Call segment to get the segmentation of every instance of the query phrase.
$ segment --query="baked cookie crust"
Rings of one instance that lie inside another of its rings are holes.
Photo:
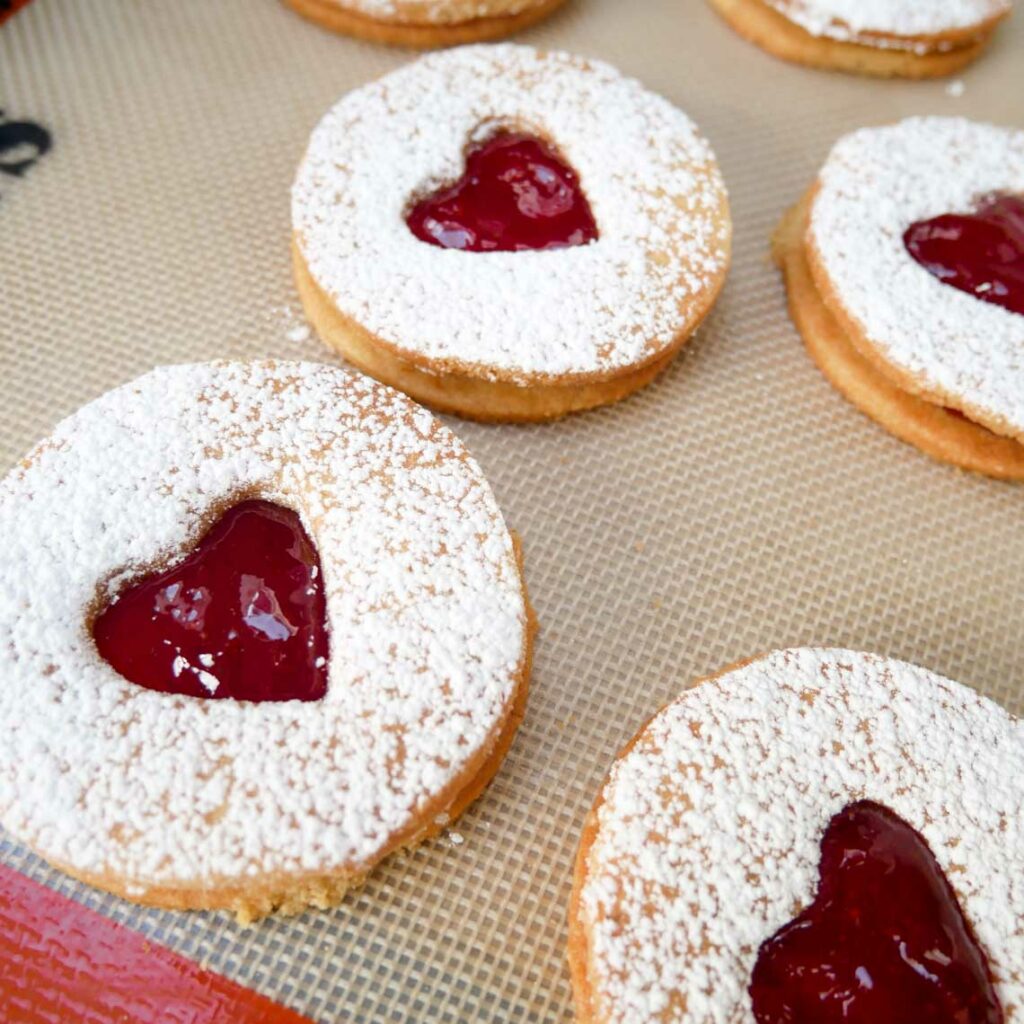
[[[893,434],[936,459],[981,474],[1011,481],[1024,480],[1024,444],[993,432],[958,413],[904,390],[904,383],[865,341],[859,344],[846,330],[814,283],[806,245],[809,209],[814,193],[814,187],[784,216],[772,239],[773,258],[783,273],[791,316],[809,354],[826,378],[855,406]]]
[[[511,13],[475,16],[450,22],[403,20],[395,15],[387,19],[375,17],[336,0],[283,0],[287,5],[302,16],[329,30],[370,42],[413,49],[424,50],[500,39],[525,29],[553,14],[567,0],[533,0],[524,9]]]
[[[768,52],[786,61],[812,67],[883,78],[901,77],[915,79],[942,77],[956,73],[979,57],[990,41],[995,29],[1006,13],[991,18],[968,31],[954,31],[901,39],[879,33],[856,40],[844,40],[813,34],[762,0],[708,0],[736,32]]]

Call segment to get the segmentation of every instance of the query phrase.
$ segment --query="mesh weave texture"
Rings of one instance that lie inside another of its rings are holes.
[[[963,96],[947,94],[946,84],[862,80],[783,65],[736,37],[701,0],[575,0],[522,40],[607,59],[684,108],[711,138],[729,187],[736,232],[733,268],[721,300],[699,337],[656,384],[618,406],[541,427],[489,427],[448,420],[484,466],[510,524],[524,536],[528,580],[542,626],[527,721],[494,784],[448,835],[383,866],[342,907],[240,929],[228,916],[143,911],[71,882],[1,836],[2,861],[321,1021],[564,1021],[572,1016],[563,940],[572,861],[581,822],[612,758],[643,720],[694,678],[765,649],[798,644],[845,645],[909,659],[974,686],[1018,712],[1024,711],[1024,523],[1020,489],[943,467],[887,435],[842,400],[806,357],[786,313],[780,280],[768,257],[768,237],[782,211],[809,182],[837,134],[915,113],[957,114],[1024,125],[1024,17],[1011,20],[982,61],[966,72]],[[184,0],[176,4],[105,0],[37,0],[0,28],[0,103],[9,118],[38,120],[53,132],[54,148],[21,177],[0,174],[0,462],[5,469],[76,406],[159,363],[225,357],[335,358],[313,337],[304,338],[289,266],[289,185],[312,125],[342,93],[407,61],[409,54],[331,36],[270,0]]]

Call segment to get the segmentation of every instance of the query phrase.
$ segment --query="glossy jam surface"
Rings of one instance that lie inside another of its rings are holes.
[[[558,249],[586,244],[598,237],[596,224],[576,174],[547,142],[522,133],[502,132],[467,151],[465,175],[457,182],[414,204],[406,220],[415,237],[437,246],[477,252]]]
[[[139,685],[163,692],[218,699],[231,698],[250,701],[317,700],[326,694],[328,647],[322,579],[318,554],[295,512],[265,501],[249,500],[232,507],[218,520],[184,560],[167,570],[145,578],[128,588],[97,617],[92,630],[99,652],[122,676]]]
[[[0,1021],[24,1024],[229,1024],[312,1024],[307,1018],[200,966],[151,939],[0,865]]]
[[[953,891],[923,837],[897,815],[879,804],[867,801],[851,804],[832,819],[822,840],[819,889],[814,903],[762,945],[749,987],[758,1024],[999,1024],[1004,1020],[989,974],[987,961],[961,911]]]
[[[985,197],[973,214],[952,213],[912,224],[904,234],[904,243],[911,256],[942,282],[1019,314],[1024,314],[1024,197],[1011,195]]]

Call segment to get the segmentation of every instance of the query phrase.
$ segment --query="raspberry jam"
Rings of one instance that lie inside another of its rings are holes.
[[[987,302],[994,303],[1019,314],[1024,314],[1024,196],[998,195],[984,198],[976,211],[970,214],[948,214],[912,224],[903,235],[904,244],[913,258],[939,280]]]
[[[502,132],[468,150],[464,176],[457,182],[416,203],[406,217],[408,225],[417,238],[437,246],[476,252],[556,249],[583,245],[598,238],[597,226],[576,174],[547,142],[523,133]]]
[[[849,805],[830,821],[822,841],[819,890],[814,902],[761,946],[750,986],[755,1019],[762,1024],[1001,1024],[1004,1018],[987,968],[987,961],[959,907],[954,893],[923,837],[897,815],[879,804],[863,801]]]
[[[318,700],[326,694],[328,646],[323,588],[318,554],[295,512],[262,500],[247,500],[227,510],[180,564],[134,583],[99,615],[92,628],[99,653],[125,678],[148,689],[203,698],[257,701]]]

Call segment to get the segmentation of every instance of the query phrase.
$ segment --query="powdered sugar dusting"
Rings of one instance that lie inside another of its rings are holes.
[[[969,29],[1008,12],[1011,0],[892,0],[767,0],[771,6],[813,35],[845,41],[860,41],[863,34],[879,33],[887,36],[904,37],[936,36],[949,31]],[[922,52],[942,48],[937,44],[921,46]]]
[[[109,872],[136,886],[239,879],[271,872],[329,871],[369,866],[396,831],[408,826],[491,738],[515,691],[525,640],[525,608],[511,539],[480,470],[456,438],[429,414],[384,386],[337,369],[302,363],[224,364],[166,367],[109,393],[65,421],[0,485],[0,676],[0,823],[46,857],[81,872]],[[319,703],[212,702],[158,693],[129,684],[98,657],[86,616],[105,580],[113,592],[145,569],[180,556],[216,511],[244,494],[279,502],[297,510],[321,554],[331,651],[328,694]]]
[[[296,345],[300,345],[313,340],[313,333],[301,309],[297,309],[288,303],[281,305],[272,306],[264,318],[269,329],[282,335],[285,341]]]
[[[922,833],[945,871],[987,955],[1008,1022],[1024,1009],[1024,725],[967,688],[905,663],[842,650],[799,649],[775,653],[684,693],[650,723],[632,750],[614,766],[605,789],[582,897],[582,912],[592,931],[590,980],[598,1003],[595,1019],[610,1023],[754,1024],[748,988],[759,945],[814,898],[821,835],[830,818],[849,803],[867,798],[888,806]]]
[[[911,258],[901,238],[911,223],[951,212],[969,212],[986,193],[1024,193],[1024,133],[958,118],[911,118],[895,125],[860,130],[838,140],[820,173],[818,190],[810,212],[809,240],[839,303],[888,362],[914,378],[927,397],[958,409],[994,430],[1024,439],[1024,317],[944,284]]]
[[[542,0],[334,0],[337,6],[383,20],[417,24],[456,24],[477,19],[510,16],[539,5]]]
[[[682,112],[604,64],[516,45],[465,47],[427,56],[343,98],[315,129],[292,191],[292,218],[299,246],[314,279],[342,312],[409,357],[430,360],[438,369],[473,367],[482,377],[525,383],[564,374],[596,374],[648,360],[700,319],[726,270],[729,236],[725,191],[711,150]],[[414,238],[403,218],[411,200],[461,176],[465,147],[499,127],[520,127],[550,139],[578,173],[601,235],[590,245],[554,251],[473,253],[440,249]]]

